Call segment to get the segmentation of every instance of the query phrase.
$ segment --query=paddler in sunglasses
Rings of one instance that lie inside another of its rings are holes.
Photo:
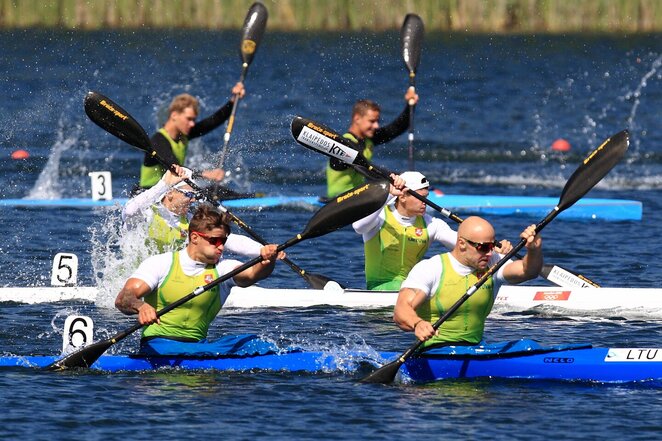
[[[415,264],[423,259],[431,243],[439,242],[448,250],[454,249],[457,239],[457,233],[444,221],[426,213],[426,204],[408,193],[405,189],[413,191],[424,197],[428,196],[430,183],[422,173],[414,171],[408,171],[399,175],[392,174],[393,184],[390,191],[392,195],[383,208],[352,224],[354,230],[363,237],[365,258],[366,289],[383,291],[400,289],[401,284]],[[513,247],[505,240],[502,247],[496,251],[507,253]]]
[[[458,239],[452,251],[424,260],[415,265],[401,286],[394,311],[394,321],[403,331],[413,331],[418,339],[425,342],[423,347],[457,345],[478,345],[482,340],[486,318],[491,310],[500,284],[516,284],[536,278],[543,266],[542,238],[535,234],[535,225],[530,225],[519,236],[526,241],[527,252],[523,259],[511,261],[505,264],[472,295],[435,332],[432,324],[467,292],[487,269],[499,261],[501,257],[496,252],[495,232],[491,224],[482,218],[474,216],[465,219],[458,229]]]
[[[125,227],[130,230],[147,228],[147,235],[146,244],[154,254],[178,249],[184,246],[187,240],[189,223],[192,216],[190,210],[192,203],[201,199],[201,195],[194,190],[184,179],[191,179],[192,172],[186,168],[174,165],[175,173],[168,170],[156,184],[149,189],[129,199],[123,209],[122,216]],[[261,244],[248,237],[233,233],[228,238],[225,249],[232,253],[250,257],[256,257],[260,254]]]
[[[212,205],[202,204],[196,211],[189,224],[187,246],[182,249],[152,256],[143,261],[128,279],[117,296],[115,304],[120,311],[128,315],[137,314],[139,323],[144,325],[141,343],[141,352],[150,355],[231,355],[238,356],[257,355],[275,350],[273,344],[259,339],[254,335],[227,336],[211,343],[206,340],[210,325],[222,307],[234,285],[246,287],[269,276],[273,270],[277,259],[282,253],[277,253],[277,244],[264,245],[260,250],[263,261],[254,265],[163,315],[158,319],[155,311],[160,310],[198,288],[226,274],[242,264],[238,261],[223,258],[224,245],[231,235],[230,227],[225,214],[220,214]]]

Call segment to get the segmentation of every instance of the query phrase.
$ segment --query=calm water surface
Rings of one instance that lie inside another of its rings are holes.
[[[662,272],[657,262],[662,234],[662,172],[662,36],[626,37],[481,37],[428,35],[416,83],[421,99],[416,115],[416,167],[446,193],[557,196],[580,161],[605,138],[627,127],[632,135],[628,156],[589,196],[641,200],[645,206],[642,222],[553,222],[544,230],[546,260],[579,271],[608,287],[658,287]],[[646,385],[612,385],[515,381],[454,381],[418,386],[400,384],[388,387],[356,384],[364,369],[349,363],[344,371],[314,375],[270,373],[45,373],[14,369],[0,371],[0,392],[5,423],[0,430],[2,438],[67,439],[78,437],[109,440],[143,437],[271,439],[381,439],[405,434],[410,437],[534,439],[553,435],[566,439],[624,438],[647,439],[659,437],[662,405],[658,389]],[[158,127],[171,96],[185,91],[200,96],[205,116],[225,101],[240,72],[237,33],[185,32],[70,33],[39,31],[0,32],[3,66],[0,89],[4,98],[0,198],[89,197],[89,171],[111,170],[115,197],[125,196],[137,179],[142,153],[105,133],[86,118],[81,102],[87,90],[97,90],[124,106],[150,133]],[[399,34],[267,34],[246,79],[248,95],[239,107],[228,164],[235,188],[273,194],[320,195],[324,190],[324,159],[298,146],[288,133],[293,115],[302,115],[344,131],[352,102],[362,96],[380,102],[385,123],[401,112],[408,78],[399,55]],[[94,303],[0,304],[0,354],[59,354],[64,317],[78,312],[94,317],[98,340],[133,324],[110,306],[129,264],[119,255],[119,209],[68,210],[4,208],[0,213],[0,283],[4,286],[49,285],[53,255],[69,251],[79,256],[79,284],[101,286],[104,294]],[[295,310],[224,311],[215,322],[210,336],[251,331],[283,343],[293,342],[342,356],[352,349],[403,350],[413,341],[390,322],[391,311],[362,311],[325,308]],[[489,342],[527,337],[546,343],[590,342],[596,345],[659,347],[662,323],[658,318],[636,320],[615,316],[565,316],[542,314],[494,314],[485,334]],[[302,267],[355,287],[362,286],[362,245],[350,228],[290,248],[289,256]],[[237,212],[254,229],[273,242],[282,242],[301,231],[314,211],[309,207]],[[222,129],[192,144],[191,165],[201,167],[212,165],[222,145]],[[404,136],[377,150],[375,163],[396,170],[405,170],[408,144]],[[541,219],[493,217],[499,236],[514,240],[525,225]],[[283,265],[263,286],[305,287],[303,282]],[[567,155],[549,150],[551,142],[563,136],[574,146]],[[110,351],[130,354],[138,341],[134,335]],[[29,161],[9,161],[9,152],[21,148],[31,152]]]

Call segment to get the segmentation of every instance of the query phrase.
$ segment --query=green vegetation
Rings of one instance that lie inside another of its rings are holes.
[[[534,33],[595,32],[662,32],[662,0],[405,0],[262,0],[270,14],[268,28],[272,30],[292,31],[309,30],[376,30],[399,29],[406,14],[413,11],[423,18],[427,30],[485,33]],[[246,12],[254,0],[0,0],[0,28],[57,27],[73,29],[126,28],[166,28],[170,27],[220,29],[236,29],[241,28]]]

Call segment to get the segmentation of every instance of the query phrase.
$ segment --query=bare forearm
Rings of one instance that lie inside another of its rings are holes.
[[[399,328],[405,331],[412,331],[417,323],[421,320],[412,304],[412,303],[415,298],[415,291],[408,288],[404,288],[400,291],[394,310],[394,321]]]
[[[128,315],[132,315],[137,314],[139,309],[144,303],[142,299],[139,299],[131,289],[123,288],[118,295],[116,299],[115,304],[116,308],[123,313]]]
[[[259,281],[266,278],[272,273],[275,266],[275,262],[271,262],[267,264],[260,263],[240,273],[233,278],[237,286],[246,287],[250,286]]]
[[[542,250],[538,248],[538,249],[528,251],[522,262],[523,264],[523,271],[525,280],[529,280],[535,278],[539,274],[542,269],[543,263],[543,255]]]

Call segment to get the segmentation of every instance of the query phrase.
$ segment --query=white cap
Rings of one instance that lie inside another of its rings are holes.
[[[422,173],[414,171],[408,171],[401,174],[400,176],[405,182],[405,186],[411,190],[415,190],[414,191],[429,187],[429,183],[426,177]]]

